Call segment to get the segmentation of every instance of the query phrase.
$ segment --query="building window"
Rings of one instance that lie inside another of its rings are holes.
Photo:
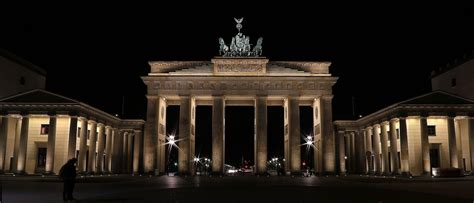
[[[451,87],[455,87],[456,85],[456,78],[452,78],[451,81]]]
[[[26,80],[24,76],[21,76],[19,82],[21,85],[25,85],[26,84]]]
[[[49,131],[49,124],[41,124],[41,130],[40,134],[43,135],[48,135]]]
[[[396,133],[397,139],[400,139],[400,134],[399,129],[396,129]]]
[[[90,138],[90,130],[88,130],[87,133],[87,140],[91,139]]]
[[[428,136],[436,136],[436,129],[435,125],[428,125]]]
[[[79,126],[77,129],[77,138],[80,138],[80,134],[81,128]]]

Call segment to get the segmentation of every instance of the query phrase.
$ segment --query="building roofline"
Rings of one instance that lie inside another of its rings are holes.
[[[474,60],[474,50],[469,54],[467,54],[462,57],[461,60],[455,59],[453,63],[448,63],[445,67],[441,67],[437,70],[433,70],[430,75],[431,79],[443,74],[444,73],[457,68],[458,67],[464,64],[470,62],[468,61]]]
[[[47,72],[42,68],[16,55],[4,49],[0,48],[0,56],[2,56],[6,58],[31,70],[41,75],[46,77],[47,76]]]

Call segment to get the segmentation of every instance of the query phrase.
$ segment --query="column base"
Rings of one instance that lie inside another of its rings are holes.
[[[28,174],[24,171],[17,171],[13,173],[16,175],[26,175]]]
[[[210,172],[209,175],[209,177],[222,177],[226,175],[222,172]]]
[[[432,176],[432,173],[430,172],[424,172],[420,175],[423,176]]]
[[[400,175],[403,177],[411,177],[412,176],[410,172],[402,172]]]
[[[49,172],[43,172],[42,175],[55,175],[55,173],[51,171],[47,171]]]

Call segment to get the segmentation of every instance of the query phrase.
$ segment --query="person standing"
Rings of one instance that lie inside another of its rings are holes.
[[[64,185],[63,192],[63,200],[65,201],[70,200],[74,200],[72,193],[73,193],[74,188],[76,180],[76,168],[75,163],[76,165],[77,159],[75,158],[71,158],[73,159],[68,160],[66,164],[64,164],[60,170],[59,176],[63,181]]]

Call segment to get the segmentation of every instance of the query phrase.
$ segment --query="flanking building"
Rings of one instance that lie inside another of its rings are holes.
[[[336,146],[338,169],[339,173],[393,174],[412,175],[417,176],[425,174],[431,174],[432,168],[460,168],[466,171],[473,171],[474,167],[474,101],[466,98],[442,91],[434,91],[387,107],[357,120],[345,120],[335,121]]]
[[[80,173],[100,174],[105,173],[138,173],[142,171],[143,159],[143,128],[145,121],[141,120],[124,120],[81,102],[43,90],[37,89],[0,99],[0,171],[5,173],[32,174],[57,174],[62,166],[67,160],[76,157],[78,161],[77,166]]]

